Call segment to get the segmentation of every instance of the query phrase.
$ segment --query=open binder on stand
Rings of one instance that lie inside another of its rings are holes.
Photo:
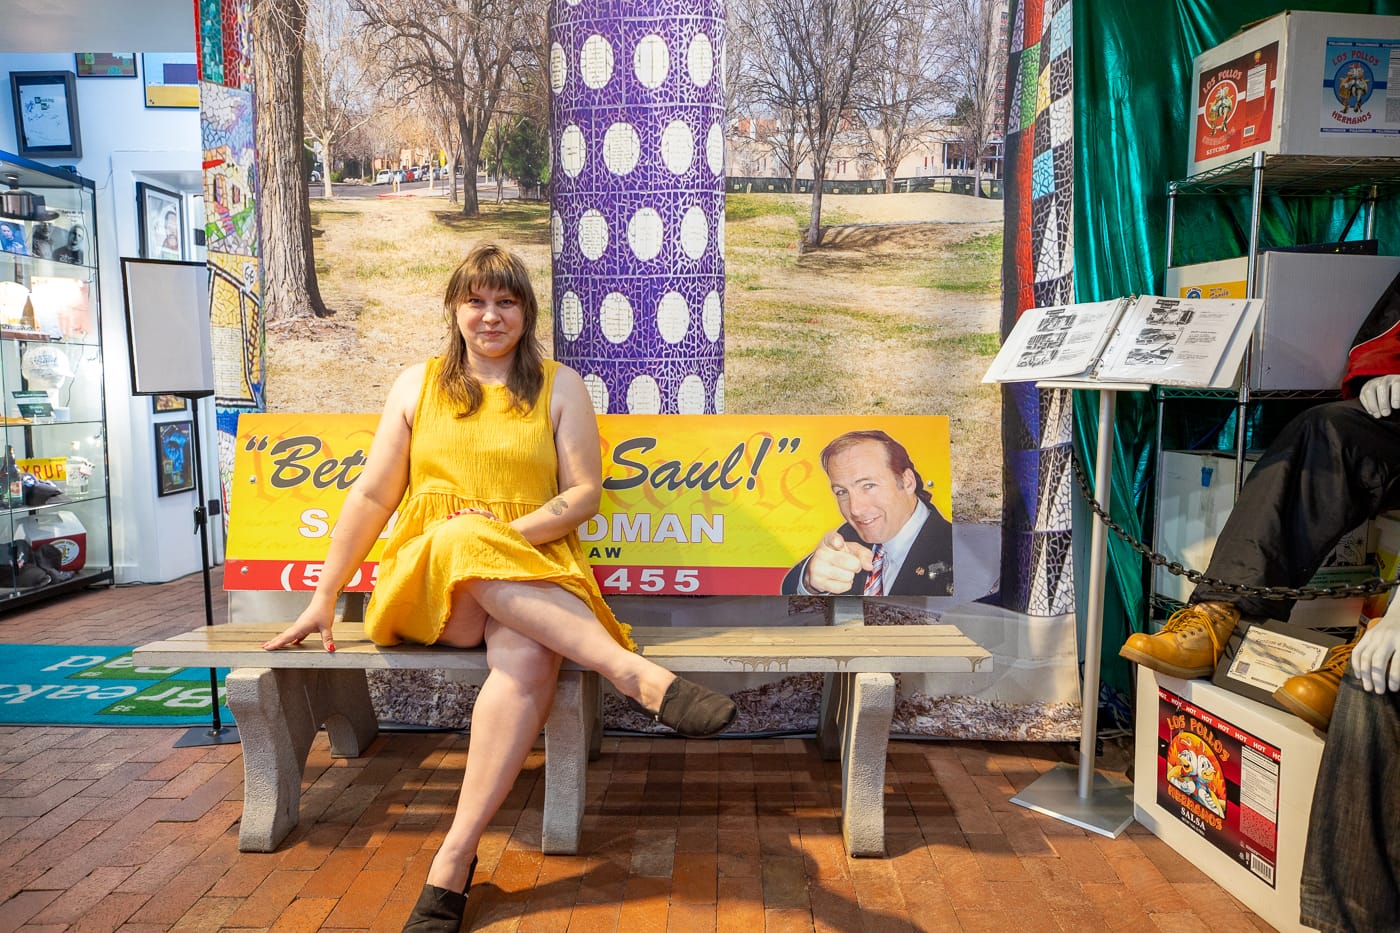
[[[1256,300],[1170,298],[1158,296],[1138,296],[1106,301],[1025,310],[986,374],[983,383],[1046,381],[1076,383],[1073,388],[1098,389],[1105,383],[1140,383],[1201,388],[1229,388],[1234,382],[1263,304]]]
[[[1095,462],[1095,500],[1109,514],[1114,418],[1118,391],[1148,391],[1157,385],[1223,389],[1234,384],[1261,310],[1260,300],[1178,299],[1141,295],[1102,302],[1072,304],[1024,311],[983,379],[983,383],[1035,382],[1039,388],[1099,390],[1098,439]],[[1096,771],[1097,708],[1107,556],[1107,530],[1102,521],[1094,521],[1091,538],[1081,703],[1081,739],[1077,766],[1058,765],[1013,797],[1012,802],[1106,836],[1117,837],[1133,819],[1131,788],[1117,784]]]

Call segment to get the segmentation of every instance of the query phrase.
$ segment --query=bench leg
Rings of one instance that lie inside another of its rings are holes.
[[[545,728],[545,788],[541,848],[544,854],[574,854],[578,852],[586,788],[586,772],[591,743],[590,720],[596,710],[596,702],[586,702],[590,692],[584,672],[564,671],[560,673],[553,704]],[[597,696],[597,683],[594,679],[592,687],[593,696]]]
[[[601,746],[603,734],[603,697],[601,688],[600,677],[596,672],[587,671],[583,673],[583,699],[588,731],[588,761],[597,761],[601,756]]]
[[[354,758],[362,755],[377,735],[378,725],[368,690],[366,672],[358,670],[327,670],[316,672],[317,686],[313,707],[316,720],[323,722],[328,735],[332,757],[339,758]]]
[[[302,778],[310,746],[319,728],[308,700],[308,672],[282,669],[235,669],[226,678],[226,702],[238,725],[245,767],[244,808],[240,826],[239,851],[272,852],[298,822]]]
[[[842,743],[842,831],[848,854],[853,857],[879,857],[884,855],[884,783],[889,732],[895,700],[895,680],[892,674],[861,673],[837,675],[848,682],[843,692]]]
[[[823,675],[823,685],[816,738],[819,754],[826,761],[840,760],[843,738],[841,732],[842,712],[850,703],[846,695],[849,691],[851,674],[828,673]]]
[[[817,734],[817,744],[819,753],[824,760],[838,760],[841,755],[840,712],[849,701],[843,694],[850,689],[849,675],[835,674],[825,674],[824,679]],[[864,599],[860,597],[839,596],[827,598],[825,609],[827,624],[833,626],[864,626]]]

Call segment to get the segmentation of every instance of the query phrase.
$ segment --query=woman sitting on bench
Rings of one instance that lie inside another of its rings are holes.
[[[628,630],[605,605],[575,531],[599,507],[602,467],[596,418],[582,378],[570,368],[544,359],[535,334],[539,307],[522,260],[498,245],[473,248],[451,277],[446,294],[447,346],[443,355],[406,370],[393,385],[362,474],[349,493],[317,588],[308,607],[291,627],[262,646],[270,650],[297,644],[318,632],[326,651],[335,651],[332,629],[336,599],[402,501],[401,511],[385,548],[364,629],[376,643],[414,642],[469,648],[485,644],[489,670],[472,712],[470,749],[456,814],[405,930],[459,930],[481,835],[509,791],[551,708],[561,656],[597,672],[648,714],[686,736],[708,736],[726,728],[736,712],[732,700],[683,679],[636,654]]]

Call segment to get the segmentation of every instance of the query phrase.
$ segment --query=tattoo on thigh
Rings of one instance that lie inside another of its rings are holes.
[[[563,515],[567,511],[568,505],[566,501],[561,497],[557,497],[546,504],[546,508],[553,514],[557,516]]]

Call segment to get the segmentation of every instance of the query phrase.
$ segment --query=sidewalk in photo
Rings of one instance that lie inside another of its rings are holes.
[[[1113,841],[1010,804],[1011,796],[1057,762],[1074,759],[1071,745],[891,741],[886,791],[888,859],[848,859],[839,834],[839,764],[821,760],[812,740],[801,738],[698,741],[607,736],[601,758],[591,765],[580,855],[544,856],[539,852],[544,753],[535,751],[483,840],[469,912],[472,930],[648,933],[949,931],[1216,930],[1270,929],[1205,875],[1137,824]],[[454,733],[382,733],[362,759],[332,759],[323,733],[314,744],[305,777],[300,825],[274,854],[238,853],[243,767],[239,746],[171,748],[184,729],[0,727],[0,931],[399,931],[451,818],[469,739]],[[5,643],[138,645],[204,624],[202,581],[196,574],[170,584],[89,591],[0,619]],[[1132,751],[1107,742],[1104,769],[1121,771]],[[216,621],[224,617],[220,573],[215,572]]]

